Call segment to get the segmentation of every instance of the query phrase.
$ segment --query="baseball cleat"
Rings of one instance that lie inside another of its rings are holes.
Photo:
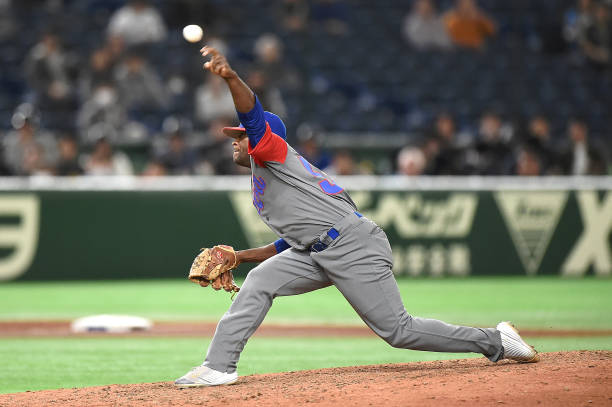
[[[509,322],[503,321],[498,324],[496,328],[501,334],[502,345],[504,349],[504,354],[503,358],[513,360],[524,363],[531,363],[539,361],[539,356],[537,351],[533,347],[529,345],[521,338],[517,329]]]
[[[235,383],[238,378],[237,372],[231,373],[220,372],[203,365],[201,365],[191,369],[188,373],[176,380],[174,384],[179,387],[195,387],[212,386],[227,385]]]

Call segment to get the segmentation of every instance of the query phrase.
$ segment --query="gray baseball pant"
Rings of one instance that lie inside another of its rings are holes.
[[[391,249],[385,233],[373,221],[350,214],[334,226],[341,234],[329,244],[325,250],[319,252],[299,251],[292,248],[270,258],[251,270],[233,303],[219,322],[205,359],[204,364],[218,371],[231,373],[235,371],[241,353],[247,341],[263,321],[275,297],[301,294],[332,285],[336,286],[367,325],[379,336],[393,347],[424,351],[481,353],[496,363],[504,355],[499,331],[490,327],[486,329],[452,325],[437,320],[414,317],[408,314],[403,304],[392,270],[392,258]]]

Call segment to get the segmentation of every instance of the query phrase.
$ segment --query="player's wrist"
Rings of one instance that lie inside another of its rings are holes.
[[[241,251],[235,251],[236,257],[236,265],[238,265],[247,260],[244,252],[246,251],[242,250],[239,250]]]
[[[223,79],[227,82],[233,81],[239,78],[237,72],[230,68],[226,71],[224,72]]]

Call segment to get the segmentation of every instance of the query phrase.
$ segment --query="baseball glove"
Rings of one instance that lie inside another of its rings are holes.
[[[219,290],[222,288],[227,292],[238,293],[239,287],[235,284],[231,270],[237,267],[239,263],[235,251],[231,246],[223,245],[217,245],[212,248],[203,248],[202,250],[194,260],[190,269],[189,276],[189,280],[204,287],[211,285],[212,289]]]

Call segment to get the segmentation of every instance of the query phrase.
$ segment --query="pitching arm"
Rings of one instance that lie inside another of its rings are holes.
[[[249,138],[250,146],[254,149],[266,133],[267,128],[263,108],[256,96],[248,86],[231,67],[226,58],[219,51],[212,47],[205,46],[200,51],[203,56],[210,56],[210,60],[204,63],[204,69],[222,77],[225,81],[232,95],[233,101],[241,123],[245,126],[246,132]]]

